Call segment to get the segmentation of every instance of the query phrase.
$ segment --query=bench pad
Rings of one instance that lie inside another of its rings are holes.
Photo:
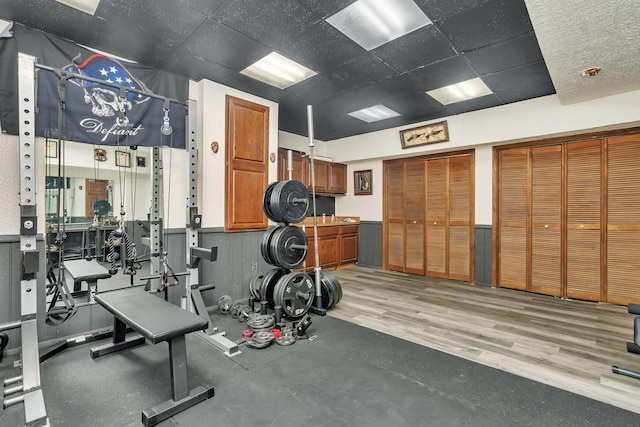
[[[65,268],[73,278],[74,282],[85,281],[94,281],[100,279],[106,279],[111,277],[107,269],[94,260],[89,261],[82,259],[78,260],[64,261]]]
[[[138,332],[153,344],[171,339],[178,336],[197,331],[206,329],[208,325],[207,321],[199,316],[185,310],[139,288],[128,288],[99,294],[94,297],[96,301],[117,318]]]

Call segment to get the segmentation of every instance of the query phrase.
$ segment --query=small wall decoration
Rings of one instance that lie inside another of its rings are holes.
[[[117,151],[115,152],[116,156],[116,166],[125,167],[130,167],[130,153],[129,153],[125,151]]]
[[[96,148],[94,150],[94,160],[101,162],[103,162],[107,160],[107,153],[106,149]]]
[[[449,141],[447,121],[440,122],[400,131],[400,136],[403,149],[418,146],[441,142]]]
[[[138,167],[146,167],[146,157],[136,156],[136,163]]]
[[[372,195],[372,169],[366,170],[354,171],[354,195]]]
[[[58,147],[57,141],[47,140],[46,143],[46,149],[45,154],[46,158],[57,158],[57,145]]]

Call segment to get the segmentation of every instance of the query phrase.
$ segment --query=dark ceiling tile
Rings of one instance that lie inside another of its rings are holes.
[[[447,40],[433,25],[428,25],[384,45],[372,51],[372,54],[391,66],[399,72],[409,71],[414,69],[455,55],[456,53]]]
[[[454,15],[439,22],[439,26],[460,52],[464,52],[497,43],[516,36],[533,31],[528,12],[523,0],[494,0]]]
[[[556,93],[555,89],[552,82],[548,82],[538,86],[525,86],[505,91],[497,92],[496,94],[505,104],[543,96],[551,95]]]
[[[266,99],[273,100],[278,97],[281,90],[275,87],[268,85],[257,80],[241,74],[235,73],[222,81],[222,84]]]
[[[385,105],[395,111],[406,116],[414,112],[419,112],[430,109],[441,109],[442,105],[424,92],[420,92],[413,95],[388,102]]]
[[[363,87],[350,92],[351,96],[355,98],[362,99],[365,107],[380,104],[387,104],[388,102],[422,92],[420,86],[416,84],[414,80],[407,75],[400,75],[369,86]]]
[[[212,20],[208,20],[199,27],[183,44],[181,48],[195,55],[237,71],[241,71],[249,65],[269,54],[271,49],[216,21]]]
[[[120,27],[129,34],[132,39],[145,35],[152,36],[166,45],[176,46],[183,42],[197,27],[207,19],[205,15],[193,9],[185,7],[183,3],[172,0],[157,0],[150,2],[123,0],[102,0],[97,8],[95,16],[103,19]]]
[[[223,5],[231,0],[178,0],[187,6],[204,14],[210,17]]]
[[[329,17],[348,6],[357,0],[297,0],[302,4],[319,15],[320,17],[325,18]]]
[[[311,69],[319,73],[328,74],[333,71],[335,67],[365,52],[365,50],[326,22],[322,21],[311,27],[305,32],[287,43],[281,46],[279,50],[282,54]]]
[[[198,81],[203,78],[216,82],[221,82],[232,75],[236,75],[236,71],[227,68],[218,64],[211,62],[180,49],[175,49],[164,52],[159,52],[154,59],[152,64],[158,68],[162,68],[177,74],[186,76],[195,81]]]
[[[473,68],[481,75],[498,72],[504,70],[543,60],[543,58],[535,34],[532,32],[522,36],[514,38],[489,46],[465,53],[464,55],[469,61]]]
[[[396,71],[369,53],[365,53],[340,65],[335,68],[331,75],[355,88],[364,86],[387,79],[397,73]]]
[[[314,104],[329,98],[335,97],[347,90],[348,86],[342,82],[336,79],[321,75],[317,75],[288,88],[283,91],[285,98],[298,99],[303,100],[310,104]]]
[[[310,26],[319,21],[318,17],[295,1],[285,0],[260,0],[260,7],[248,7],[246,0],[232,0],[214,14],[215,19],[255,40],[259,41],[276,49],[291,39],[296,39],[299,34],[307,30]]]
[[[525,86],[538,86],[552,81],[545,64],[542,60],[535,63],[526,65],[500,72],[483,76],[482,79],[493,92],[500,92]]]
[[[403,115],[405,119],[405,124],[416,124],[416,123],[428,121],[448,116],[450,113],[446,108],[438,103],[437,107],[428,108],[423,110],[417,110],[411,111]]]
[[[439,0],[415,0],[416,3],[432,21],[441,20],[470,8],[471,8],[482,4],[492,0],[445,0],[447,1]]]
[[[470,67],[462,57],[456,56],[422,68],[413,71],[409,73],[414,80],[419,84],[423,91],[427,91],[463,81],[477,77],[477,73]]]
[[[503,104],[501,100],[493,94],[485,96],[452,104],[445,106],[450,115],[460,114],[492,107],[497,106]]]

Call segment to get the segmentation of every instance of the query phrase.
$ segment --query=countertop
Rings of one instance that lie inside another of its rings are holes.
[[[331,216],[327,216],[324,224],[322,221],[322,217],[318,215],[317,220],[317,226],[320,227],[333,226],[356,225],[360,224],[360,218],[352,216],[336,216],[334,222],[331,221]],[[313,227],[313,217],[306,217],[303,223],[295,224],[298,226]],[[346,219],[352,220],[345,222]]]

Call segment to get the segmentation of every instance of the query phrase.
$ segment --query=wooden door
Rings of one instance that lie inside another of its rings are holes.
[[[562,226],[562,145],[531,148],[531,199],[530,203],[531,211],[531,267],[530,290],[534,292],[557,296],[562,296],[562,270],[563,260],[561,248]]]
[[[427,226],[426,241],[427,250],[426,252],[427,264],[426,268],[428,276],[441,277],[446,278],[448,270],[447,259],[448,250],[447,231],[447,159],[427,160],[426,171]]]
[[[406,256],[405,263],[405,271],[409,273],[424,275],[425,271],[425,230],[424,226],[425,208],[425,200],[424,196],[425,186],[425,161],[423,161],[405,163],[405,191],[404,189],[406,207],[405,224],[405,252]]]
[[[474,224],[474,215],[472,185],[472,158],[468,155],[448,158],[448,242],[448,278],[456,280],[472,281],[473,267],[471,263],[472,255]]]
[[[103,200],[105,201],[109,201],[109,195],[108,188],[109,180],[97,180],[87,179],[85,182],[85,217],[89,218],[93,218],[94,216],[93,204],[97,201]]]
[[[518,149],[500,150],[499,155],[499,233],[499,265],[497,282],[499,286],[504,287],[523,290],[527,289],[528,265],[528,257],[529,249],[527,243],[528,203],[529,149]]]
[[[386,253],[387,267],[389,270],[404,271],[405,265],[405,245],[404,236],[405,206],[404,195],[405,179],[404,164],[400,163],[391,163],[386,166],[385,208],[386,248]]]
[[[602,280],[601,275],[602,267],[601,252],[602,168],[602,140],[566,144],[567,192],[566,251],[566,297],[597,301],[601,300],[601,284]]]
[[[259,229],[267,229],[267,219],[263,212],[262,197],[264,190],[268,184],[269,117],[269,107],[233,97],[227,95],[226,100],[226,184],[225,207],[225,231],[237,231]]]
[[[640,246],[640,165],[638,161],[638,154],[640,150],[640,135],[633,135],[607,139],[607,162],[607,237],[606,256],[607,262],[606,301],[617,304],[640,303],[640,258],[637,253]]]

